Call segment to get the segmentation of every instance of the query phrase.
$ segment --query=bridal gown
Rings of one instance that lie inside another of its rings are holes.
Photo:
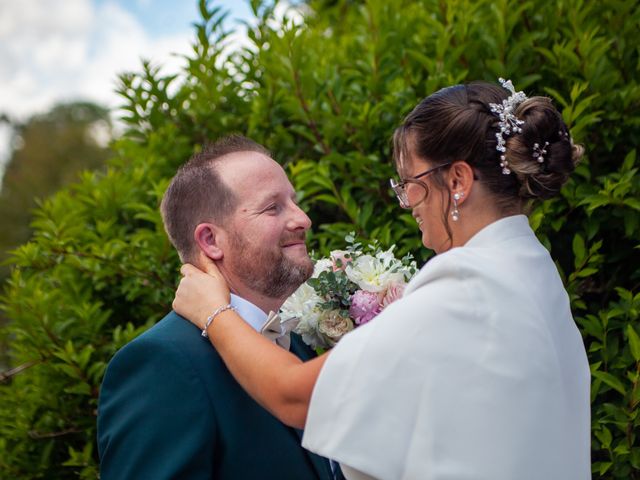
[[[503,218],[481,230],[464,246],[436,256],[424,266],[407,287],[404,297],[391,305],[369,323],[346,335],[328,356],[312,394],[302,446],[341,463],[347,479],[414,480],[544,480],[590,479],[590,371],[582,340],[571,314],[568,296],[549,253],[536,238],[524,215]]]

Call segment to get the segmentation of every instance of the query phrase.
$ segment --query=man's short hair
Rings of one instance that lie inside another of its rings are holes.
[[[269,150],[242,135],[230,135],[212,143],[203,145],[202,150],[191,157],[178,171],[171,181],[163,197],[160,208],[166,232],[183,262],[192,261],[197,250],[193,234],[197,225],[204,222],[222,222],[236,210],[238,197],[228,187],[220,176],[216,166],[220,159],[232,153],[245,152],[255,152],[270,156]]]

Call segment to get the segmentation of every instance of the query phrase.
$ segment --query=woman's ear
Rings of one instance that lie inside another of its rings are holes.
[[[458,204],[462,204],[468,198],[471,191],[474,180],[474,172],[472,167],[465,161],[454,161],[449,169],[448,186],[452,196],[458,192],[459,196]]]
[[[194,239],[200,251],[207,257],[213,260],[221,260],[224,255],[221,246],[221,241],[224,234],[220,228],[214,224],[210,223],[202,223],[197,225],[194,231]]]

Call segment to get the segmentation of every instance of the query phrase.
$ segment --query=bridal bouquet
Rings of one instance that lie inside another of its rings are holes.
[[[393,253],[394,247],[384,251],[375,243],[365,248],[355,241],[353,234],[346,236],[347,249],[331,251],[329,258],[317,259],[312,277],[288,298],[280,310],[282,322],[295,319],[300,320],[294,331],[302,336],[303,341],[313,348],[329,348],[334,346],[343,335],[357,327],[370,321],[388,305],[402,296],[406,284],[417,271],[416,263],[410,255],[398,260]]]

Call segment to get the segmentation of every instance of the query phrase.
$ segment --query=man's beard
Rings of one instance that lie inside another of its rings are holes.
[[[297,262],[284,255],[280,244],[270,249],[263,248],[250,244],[239,232],[233,232],[232,236],[234,249],[231,255],[227,255],[228,260],[233,259],[229,267],[240,279],[245,285],[253,290],[270,298],[283,298],[290,295],[313,274],[313,263],[309,257],[301,258]],[[285,241],[296,239],[304,239],[304,234],[300,236],[292,236]]]

